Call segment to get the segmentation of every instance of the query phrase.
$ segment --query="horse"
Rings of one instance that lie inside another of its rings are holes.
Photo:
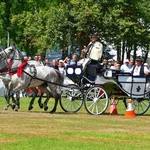
[[[22,76],[18,78],[18,74],[15,74],[11,76],[11,81],[9,84],[9,90],[8,95],[9,95],[15,91],[17,91],[21,89],[34,88],[38,86],[41,90],[45,92],[47,95],[46,101],[44,103],[44,109],[47,110],[47,103],[51,96],[53,96],[55,99],[55,103],[54,107],[51,112],[53,112],[52,113],[56,111],[56,109],[58,101],[61,97],[60,86],[57,85],[62,85],[64,79],[62,74],[61,74],[53,68],[51,68],[47,66],[38,66],[32,67],[29,65],[27,65],[22,71]],[[18,59],[16,58],[20,55],[19,54],[15,48],[11,47],[10,47],[1,52],[0,55],[0,59],[5,58],[5,59],[9,57],[9,58],[13,58]]]
[[[9,74],[10,76],[16,73],[18,68],[22,63],[23,62],[23,58],[22,53],[18,50],[15,49],[15,47],[12,47],[7,49],[4,51],[8,51],[8,53],[9,54],[10,54],[9,59],[8,66]],[[37,96],[38,92],[37,92],[36,88],[32,88],[33,94],[33,96],[30,102],[28,109],[29,111],[34,107],[32,106],[34,101]],[[31,65],[37,66],[42,65],[39,62],[35,61],[28,61],[28,64]],[[38,101],[40,109],[41,108],[43,108],[43,104],[41,102],[41,98],[43,94],[42,92],[41,96],[40,96]],[[18,110],[20,103],[19,99],[21,98],[17,98],[15,110]],[[18,96],[19,97],[19,95],[21,93],[17,92],[15,93],[19,93]],[[12,52],[11,49],[13,50],[14,53],[11,53]],[[7,54],[7,53],[4,53],[6,54]],[[8,92],[8,90],[6,91]],[[8,95],[10,94],[6,94]],[[9,97],[8,98],[9,100]]]
[[[15,101],[14,94],[12,94],[12,100],[13,104],[11,104],[10,101],[10,96],[8,99],[7,94],[8,85],[10,81],[10,79],[8,75],[8,65],[7,60],[1,59],[0,62],[1,66],[0,64],[0,77],[4,85],[4,96],[6,100],[7,104],[4,108],[4,110],[7,110],[9,106],[13,109],[15,110],[15,105],[14,104],[18,104],[18,108],[19,106],[19,93],[18,92],[14,93],[16,94],[16,99]]]

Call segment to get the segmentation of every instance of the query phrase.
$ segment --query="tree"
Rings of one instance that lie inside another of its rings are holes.
[[[11,37],[12,41],[16,43],[20,49],[25,50],[30,55],[37,53],[44,53],[48,49],[55,48],[66,49],[70,46],[73,53],[77,48],[81,50],[89,41],[90,35],[96,32],[100,35],[103,41],[112,42],[117,46],[118,56],[118,60],[122,60],[121,53],[121,49],[127,50],[129,56],[130,52],[134,47],[136,51],[137,45],[146,47],[148,49],[150,38],[149,30],[150,26],[150,0],[139,0],[138,2],[135,0],[100,0],[48,0],[7,0],[9,1],[3,0],[0,4],[0,8],[2,18],[0,18],[0,33],[3,33],[0,36],[2,42],[6,44],[6,34],[5,25],[11,27]],[[9,9],[9,11],[5,11]]]

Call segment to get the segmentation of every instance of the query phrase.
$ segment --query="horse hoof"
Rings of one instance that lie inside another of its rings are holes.
[[[56,110],[53,110],[48,113],[51,113],[52,114],[56,112]]]
[[[19,110],[16,108],[13,110],[17,112]]]
[[[47,111],[48,110],[48,106],[44,107],[44,110]]]
[[[41,110],[43,108],[43,104],[41,104],[40,106]]]
[[[33,106],[29,106],[28,108],[28,112],[29,111],[33,109]]]
[[[14,110],[15,110],[16,105],[14,103],[12,106],[13,111]]]
[[[8,110],[7,106],[6,108],[5,106],[3,110]]]

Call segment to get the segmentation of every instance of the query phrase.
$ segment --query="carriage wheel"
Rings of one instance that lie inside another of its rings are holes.
[[[150,106],[150,94],[149,94],[144,98],[135,98],[131,99],[133,100],[133,105],[135,114],[138,115],[142,115],[147,112]],[[128,101],[126,98],[126,104],[128,107]]]
[[[64,88],[62,92],[60,103],[61,108],[66,112],[70,112],[73,113],[79,111],[83,104],[83,95],[80,90],[79,88],[78,90],[78,86],[74,85],[70,85],[69,88]]]
[[[90,114],[97,115],[103,114],[106,110],[108,106],[109,102],[109,99],[107,94],[105,90],[101,87],[94,87],[90,88],[87,92],[85,96],[84,102],[85,108]]]

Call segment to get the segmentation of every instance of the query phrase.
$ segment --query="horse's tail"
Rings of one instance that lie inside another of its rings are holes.
[[[59,79],[58,81],[60,82],[58,83],[62,85],[64,80],[64,75],[62,73],[61,74],[59,70],[55,69]]]

